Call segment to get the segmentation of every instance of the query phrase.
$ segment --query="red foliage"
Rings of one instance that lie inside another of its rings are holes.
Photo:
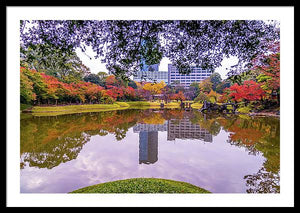
[[[132,87],[128,86],[128,87],[124,89],[124,94],[128,97],[135,97],[136,95],[135,91]]]
[[[261,55],[257,57],[252,61],[253,65],[253,69],[258,71],[263,74],[269,77],[271,77],[266,81],[267,87],[271,90],[279,90],[280,86],[280,43],[278,42],[274,42],[276,43],[272,43],[269,47],[269,52],[270,50],[271,54],[267,54]]]
[[[176,100],[179,101],[177,100],[184,101],[185,99],[185,97],[182,91],[177,92],[179,93],[174,94],[171,96],[171,100]]]
[[[70,84],[59,81],[58,79],[52,76],[47,75],[44,73],[39,73],[42,82],[45,87],[45,94],[36,94],[40,99],[49,101],[55,99],[59,101],[66,101],[71,102],[75,101],[77,102],[78,100],[82,102],[90,101],[100,101],[104,88],[98,85],[94,84],[90,82],[86,82],[80,81],[76,83],[70,83]],[[21,67],[21,73],[28,69]],[[28,70],[32,73],[38,73],[37,71],[33,70]],[[36,81],[32,84],[39,84],[41,83]]]
[[[106,94],[115,100],[118,98],[122,98],[124,95],[123,88],[121,88],[114,86],[108,85],[107,87],[108,89],[106,90]]]
[[[112,85],[116,84],[117,81],[114,75],[111,75],[107,77],[106,80],[106,85]]]
[[[234,84],[228,89],[231,91],[229,95],[229,97],[231,97],[236,101],[246,100],[251,101],[259,100],[266,95],[265,94],[264,90],[260,87],[260,84],[259,84],[254,81],[250,80],[251,81],[245,81],[243,85]]]

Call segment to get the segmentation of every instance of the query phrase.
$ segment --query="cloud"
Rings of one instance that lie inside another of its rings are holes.
[[[230,66],[232,66],[236,64],[237,64],[238,60],[238,58],[236,57],[232,57],[228,58],[224,58],[221,64],[221,66],[215,69],[215,72],[218,72],[221,76],[221,77],[223,80],[227,78],[228,77],[227,74],[230,70],[229,71]]]
[[[91,47],[86,47],[86,53],[82,52],[80,48],[77,48],[75,51],[77,55],[81,60],[83,64],[90,68],[91,73],[97,74],[99,71],[108,73],[108,71],[106,68],[105,64],[100,61],[102,60],[98,58],[96,59],[94,58],[95,54],[92,49]]]

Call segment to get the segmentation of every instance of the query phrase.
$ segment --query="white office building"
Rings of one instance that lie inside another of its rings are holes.
[[[135,74],[137,75],[133,77],[133,80],[139,82],[143,81],[150,82],[154,82],[158,83],[162,81],[164,81],[167,85],[168,83],[168,72],[166,71],[139,71]]]
[[[212,70],[205,70],[198,67],[192,67],[192,71],[188,74],[180,74],[176,67],[171,64],[168,64],[168,83],[171,84],[177,82],[178,82],[186,88],[188,88],[193,82],[197,82],[198,83],[207,78],[212,74]]]

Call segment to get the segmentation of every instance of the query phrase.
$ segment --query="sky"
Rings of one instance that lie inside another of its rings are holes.
[[[86,47],[86,53],[83,53],[80,48],[76,48],[76,53],[78,56],[87,67],[90,68],[91,73],[95,73],[95,74],[101,71],[103,72],[107,72],[108,74],[108,71],[105,66],[105,64],[101,63],[101,59],[96,59],[94,58],[95,54],[92,49],[91,47]],[[221,67],[216,68],[214,72],[218,72],[221,76],[222,79],[226,79],[227,77],[226,75],[229,70],[225,69],[228,68],[233,65],[235,65],[238,61],[236,57],[232,57],[230,58],[225,58],[222,62],[222,63]],[[160,63],[159,67],[159,71],[168,71],[168,64],[171,63],[169,59],[165,57],[164,56]]]

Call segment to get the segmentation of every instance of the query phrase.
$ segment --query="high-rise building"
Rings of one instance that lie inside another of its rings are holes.
[[[139,71],[146,71],[144,72],[149,71],[158,71],[159,69],[159,63],[157,64],[148,65],[144,62],[146,61],[142,59],[141,62],[141,70]]]
[[[150,82],[154,82],[158,83],[162,81],[164,81],[167,85],[168,83],[168,72],[166,71],[139,71],[135,74],[137,75],[133,77],[133,80],[139,82],[143,81]]]
[[[158,71],[159,69],[159,64],[160,63],[156,64],[147,65],[146,62],[145,58],[142,56],[140,63],[141,67],[141,70],[139,71]],[[142,47],[145,48],[146,48],[147,44],[147,40],[142,39],[141,44]]]
[[[159,71],[159,62],[158,64],[146,65],[145,61],[143,58],[141,61],[141,70],[135,73],[135,76],[133,76],[133,80],[139,82],[143,81],[148,82],[153,82],[160,83],[158,82],[164,81],[167,85],[168,83],[168,72],[166,71]]]
[[[162,81],[164,81],[167,85],[168,83],[168,72],[166,71],[158,71],[159,69],[159,64],[147,65],[145,63],[143,59],[141,65],[141,70],[135,73],[137,74],[133,77],[133,80],[139,82],[143,81],[150,82],[154,82],[158,83]]]
[[[141,67],[140,71],[136,72],[135,75],[134,77],[133,75],[133,80],[139,82],[143,81],[146,82],[154,82],[158,83],[162,81],[164,81],[167,85],[168,83],[168,72],[166,71],[159,71],[159,63],[155,64],[147,65],[144,58],[142,58],[141,61]],[[144,42],[143,43],[144,45]]]
[[[168,84],[172,84],[177,82],[182,85],[186,88],[188,88],[193,82],[197,82],[198,83],[207,78],[212,74],[212,70],[205,70],[198,67],[192,67],[191,69],[192,71],[188,74],[180,74],[176,67],[171,64],[168,64]]]

